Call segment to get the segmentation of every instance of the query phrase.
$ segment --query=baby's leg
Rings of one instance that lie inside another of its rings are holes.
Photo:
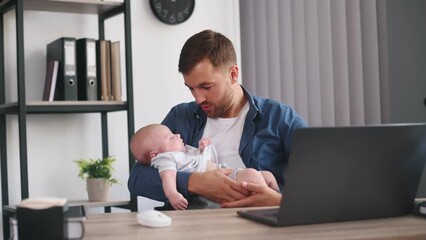
[[[267,184],[263,176],[259,171],[252,168],[249,168],[245,169],[238,169],[236,173],[236,180],[240,182],[244,181],[258,184],[267,185]]]
[[[279,187],[277,182],[275,178],[271,172],[267,171],[260,171],[267,185],[271,188],[277,191],[279,191]]]

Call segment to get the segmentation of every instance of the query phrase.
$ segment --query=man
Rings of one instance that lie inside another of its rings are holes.
[[[205,30],[190,37],[184,45],[181,52],[179,62],[179,70],[183,75],[185,84],[195,98],[194,102],[180,104],[172,108],[162,123],[170,128],[172,132],[180,134],[184,142],[198,148],[198,141],[203,137],[211,138],[217,149],[218,157],[232,168],[249,167],[272,172],[282,190],[284,185],[284,171],[288,163],[293,133],[298,128],[307,126],[305,121],[293,110],[289,106],[270,99],[253,96],[238,83],[239,69],[237,65],[235,50],[231,41],[221,34],[210,30]],[[199,195],[228,207],[278,205],[281,199],[281,194],[254,184],[246,183],[239,184],[227,177],[231,170],[223,169],[218,169],[209,172],[199,173],[179,172],[177,176],[178,191],[187,199]],[[128,183],[129,190],[132,194],[146,197],[160,201],[167,200],[162,190],[160,177],[157,170],[153,168],[136,164],[131,172]]]

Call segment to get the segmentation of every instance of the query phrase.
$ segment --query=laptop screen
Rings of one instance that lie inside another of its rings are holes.
[[[279,212],[277,225],[291,225],[365,219],[398,216],[407,214],[411,212],[426,158],[426,124],[400,124],[398,125],[389,125],[349,127],[324,127],[297,129],[294,136],[292,150],[287,170],[284,197]]]

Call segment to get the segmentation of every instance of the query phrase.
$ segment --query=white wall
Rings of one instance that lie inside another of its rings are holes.
[[[233,41],[238,53],[240,48],[239,21],[239,0],[217,0],[213,1],[196,1],[195,9],[191,18],[182,24],[173,26],[164,24],[157,20],[151,12],[148,1],[131,1],[133,60],[133,74],[135,113],[135,130],[147,124],[160,122],[172,106],[180,102],[192,100],[192,96],[183,83],[183,79],[177,70],[180,49],[187,38],[195,33],[208,28],[222,32]],[[100,114],[75,114],[59,115],[51,114],[49,115],[29,115],[27,119],[28,147],[29,189],[31,197],[45,196],[65,197],[71,199],[86,199],[85,182],[77,177],[78,169],[72,161],[81,158],[99,158],[101,155]],[[54,39],[64,36],[98,38],[96,16],[61,13],[26,11],[24,16],[25,56],[27,101],[40,100],[42,96],[45,70],[45,45]],[[122,112],[109,114],[110,132],[109,130],[110,154],[118,158],[115,176],[122,184],[113,186],[112,197],[117,199],[128,198],[127,181],[128,173],[126,113]],[[19,146],[18,139],[17,116],[8,116],[7,133],[8,140],[9,204],[15,204],[20,201]],[[6,78],[8,82],[6,86],[6,101],[16,101],[16,61],[15,14],[12,10],[5,17]],[[123,19],[121,14],[108,22],[106,28],[106,38],[122,41],[122,48],[124,44],[123,33]]]

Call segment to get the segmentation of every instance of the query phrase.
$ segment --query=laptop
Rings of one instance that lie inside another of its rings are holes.
[[[413,204],[423,171],[426,158],[426,124],[392,124],[388,125],[337,127],[325,127],[297,129],[294,134],[293,144],[286,177],[284,196],[279,208],[248,210],[240,210],[236,213],[242,217],[277,226],[282,226],[380,218],[400,216],[412,213]]]

